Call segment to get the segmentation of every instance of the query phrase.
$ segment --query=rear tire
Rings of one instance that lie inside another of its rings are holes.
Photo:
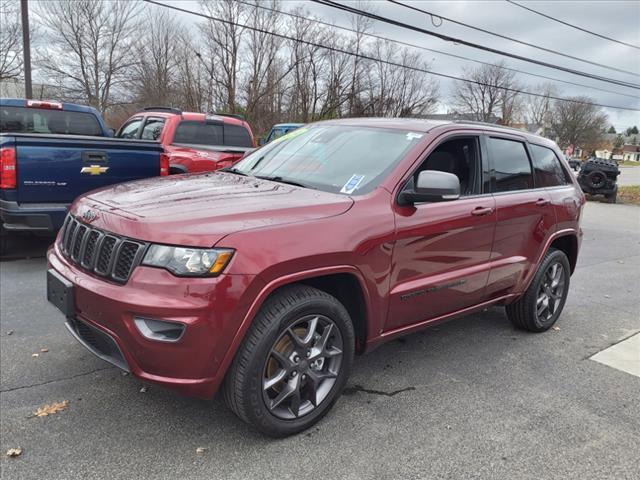
[[[513,325],[519,328],[533,332],[542,332],[548,330],[558,319],[563,309],[567,297],[570,281],[570,265],[567,257],[564,252],[552,248],[546,254],[525,294],[518,301],[506,306],[506,313]]]
[[[355,333],[349,314],[342,304],[334,297],[318,289],[303,285],[291,285],[280,289],[269,297],[256,316],[240,347],[226,376],[223,388],[224,401],[238,417],[264,434],[274,437],[283,437],[303,431],[319,421],[331,408],[340,395],[349,376],[354,357]]]

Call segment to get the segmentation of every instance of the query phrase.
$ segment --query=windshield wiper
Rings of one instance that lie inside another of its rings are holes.
[[[301,183],[297,181],[284,178],[280,176],[262,176],[256,175],[255,177],[260,179],[272,181],[291,185],[306,188],[313,189],[317,189],[307,184]]]
[[[220,171],[225,172],[231,173],[243,176],[247,176],[249,175],[241,171],[234,167],[225,167],[227,168],[220,169]]]

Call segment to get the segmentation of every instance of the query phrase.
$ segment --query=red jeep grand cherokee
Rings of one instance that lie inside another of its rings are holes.
[[[301,431],[320,419],[336,401],[348,378],[354,357],[385,341],[491,305],[503,305],[515,326],[538,333],[555,324],[564,306],[581,239],[579,223],[584,198],[555,143],[540,137],[491,125],[400,119],[356,119],[312,123],[256,151],[226,171],[132,182],[90,193],[76,201],[54,246],[49,250],[48,298],[65,313],[67,329],[91,352],[143,379],[206,398],[222,387],[227,404],[239,417],[270,436],[283,436]]]

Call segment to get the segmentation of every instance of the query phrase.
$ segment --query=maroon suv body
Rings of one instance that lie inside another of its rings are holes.
[[[312,124],[247,156],[232,171],[136,181],[92,193],[77,200],[49,255],[49,299],[66,313],[68,330],[91,351],[140,377],[196,396],[211,397],[224,382],[226,403],[244,420],[271,435],[287,435],[308,427],[330,409],[345,383],[354,353],[362,353],[389,339],[495,304],[505,305],[514,325],[533,331],[547,330],[557,319],[563,307],[581,239],[579,223],[584,198],[554,142],[514,130],[481,124],[440,123],[417,120],[354,119]]]

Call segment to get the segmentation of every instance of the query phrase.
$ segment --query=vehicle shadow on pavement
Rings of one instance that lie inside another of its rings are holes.
[[[49,234],[37,235],[29,233],[7,233],[0,238],[0,261],[18,260],[32,258],[41,258],[45,257],[48,247],[55,241],[55,234]]]

